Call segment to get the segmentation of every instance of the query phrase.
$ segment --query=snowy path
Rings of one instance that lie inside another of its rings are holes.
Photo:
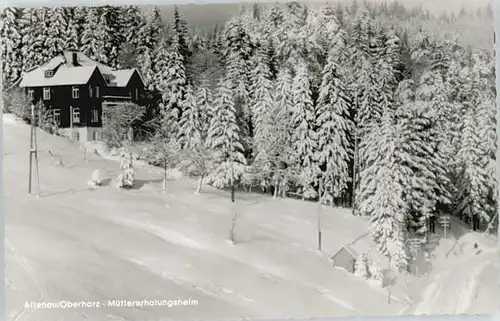
[[[477,255],[469,254],[453,263],[450,267],[440,271],[434,276],[432,281],[426,289],[420,302],[412,309],[409,312],[413,314],[446,314],[493,313],[497,311],[498,307],[497,299],[500,295],[498,284],[498,254],[495,252],[483,252]],[[481,307],[477,308],[478,297],[481,293]]]
[[[138,190],[122,191],[110,186],[95,190],[89,189],[86,183],[93,169],[106,167],[108,174],[114,175],[119,163],[91,158],[85,163],[80,149],[60,138],[39,133],[41,198],[27,196],[29,127],[8,122],[4,126],[4,173],[7,251],[6,257],[7,301],[9,320],[127,320],[168,318],[183,319],[218,319],[235,317],[273,318],[319,316],[383,315],[396,314],[405,306],[401,303],[387,304],[386,296],[355,277],[333,268],[327,257],[343,244],[351,242],[366,230],[365,222],[344,210],[325,209],[324,228],[325,256],[316,254],[316,205],[292,200],[261,201],[241,208],[242,214],[237,224],[238,245],[228,244],[227,239],[231,221],[227,198],[218,191],[207,189],[200,195],[193,195],[197,182],[170,182],[171,193],[160,193],[157,174],[139,169],[137,175],[142,187]],[[186,299],[198,300],[198,305],[183,307],[134,308],[106,307],[107,300],[130,300],[156,299],[161,300]],[[100,302],[101,308],[37,309],[25,308],[25,303],[42,301],[53,303],[62,300]],[[54,160],[48,153],[49,148],[54,154],[63,153],[64,167],[54,165]],[[358,241],[361,245],[369,239]]]

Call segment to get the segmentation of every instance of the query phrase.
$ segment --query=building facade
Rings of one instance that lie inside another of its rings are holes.
[[[58,125],[60,134],[83,142],[95,140],[100,140],[102,126],[103,104],[111,105],[117,102],[131,102],[142,105],[144,97],[144,81],[136,69],[115,70],[93,60],[79,52],[68,51],[55,57],[45,64],[23,74],[20,84],[33,104],[41,102],[47,108],[51,110]]]
[[[334,267],[338,267],[342,268],[351,273],[355,273],[355,269],[356,261],[358,256],[357,252],[348,245],[343,245],[335,255],[333,255],[331,259]]]

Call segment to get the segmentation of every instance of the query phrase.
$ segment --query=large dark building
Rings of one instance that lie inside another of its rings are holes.
[[[121,101],[130,101],[140,105],[144,96],[144,81],[136,69],[115,70],[105,65],[101,64],[78,52],[67,51],[55,57],[41,66],[27,72],[22,76],[20,87],[25,89],[30,100],[35,104],[42,101],[45,106],[51,110],[62,134],[84,142],[94,140],[100,140],[102,121],[103,104],[112,104]]]

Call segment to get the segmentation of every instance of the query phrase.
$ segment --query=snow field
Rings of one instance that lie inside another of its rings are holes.
[[[199,306],[176,311],[175,315],[180,318],[204,314],[215,317],[233,316],[284,317],[370,315],[397,314],[406,304],[397,301],[387,304],[387,293],[341,270],[333,268],[329,258],[341,245],[360,239],[355,243],[360,249],[372,248],[371,238],[366,235],[367,223],[351,215],[349,210],[324,207],[324,254],[317,254],[317,204],[288,199],[275,199],[243,193],[238,205],[239,218],[236,227],[237,245],[227,243],[231,221],[228,193],[207,187],[200,195],[194,195],[196,182],[185,179],[169,181],[170,191],[163,194],[157,171],[136,167],[141,188],[123,191],[110,184],[91,190],[86,184],[95,168],[106,168],[104,180],[115,177],[119,167],[118,162],[92,155],[85,161],[79,147],[61,138],[37,132],[40,158],[41,198],[26,198],[26,180],[28,165],[27,148],[19,142],[28,141],[30,127],[5,125],[5,149],[7,225],[7,238],[32,265],[39,282],[51,298],[96,299],[140,299],[144,297],[166,299],[183,294],[201,302]],[[118,308],[119,312],[93,310],[84,312],[87,317],[105,313],[130,318],[134,316],[160,315],[159,308],[144,312]],[[53,166],[53,156],[48,154],[47,149],[64,156],[66,166]],[[35,291],[27,286],[15,289],[19,301]],[[59,311],[40,310],[36,316],[59,316]],[[19,311],[23,302],[10,301],[9,309]]]

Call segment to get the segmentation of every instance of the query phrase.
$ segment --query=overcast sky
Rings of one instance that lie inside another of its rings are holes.
[[[195,1],[189,0],[87,0],[89,1],[81,0],[49,0],[0,0],[0,4],[3,6],[37,6],[44,5],[48,6],[67,5],[75,6],[78,5],[103,5],[107,4],[122,5],[130,4],[143,5],[161,5],[184,4],[190,3],[197,4],[224,3],[229,3],[233,4],[238,3],[238,1],[230,0],[216,0],[212,1],[206,0],[199,0]],[[463,6],[470,7],[484,6],[490,1],[486,0],[399,0],[399,2],[414,5],[422,4],[430,10],[442,10],[458,8]],[[300,2],[311,3],[325,2],[327,1],[309,0],[304,0]],[[244,1],[247,2],[277,2],[273,1],[255,0],[257,1]],[[381,0],[369,0],[372,1],[383,1]],[[282,3],[287,1],[278,1]]]

